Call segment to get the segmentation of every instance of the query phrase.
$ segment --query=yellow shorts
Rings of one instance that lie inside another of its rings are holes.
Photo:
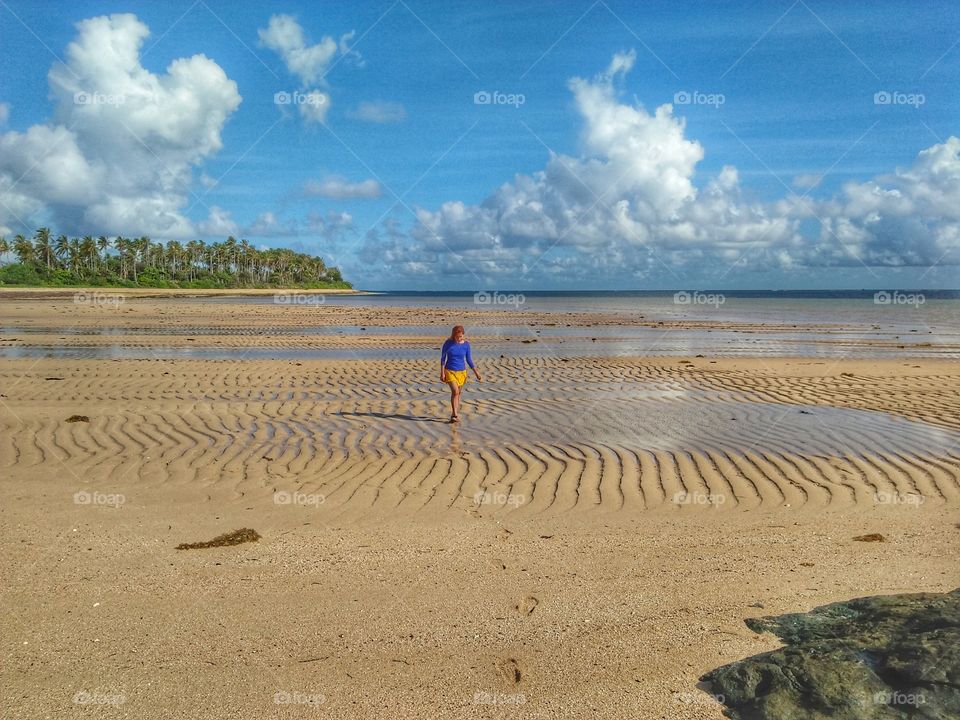
[[[461,389],[468,381],[468,374],[466,370],[458,371],[444,369],[444,382],[451,382],[455,383]]]

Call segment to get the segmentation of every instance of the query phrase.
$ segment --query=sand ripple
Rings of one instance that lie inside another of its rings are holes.
[[[286,498],[311,497],[318,512],[343,516],[462,512],[478,515],[640,511],[659,509],[677,512],[810,506],[866,506],[956,502],[960,493],[960,433],[954,375],[904,377],[896,388],[881,377],[849,373],[800,377],[749,368],[715,370],[672,362],[522,358],[486,364],[487,383],[470,385],[461,427],[447,425],[445,391],[433,378],[433,364],[419,361],[328,363],[226,362],[42,362],[28,368],[24,361],[5,361],[1,375],[7,390],[1,414],[0,469],[26,477],[43,468],[70,481],[95,479],[113,485],[198,486],[235,497],[283,492]],[[90,422],[65,422],[76,412],[90,417]]]

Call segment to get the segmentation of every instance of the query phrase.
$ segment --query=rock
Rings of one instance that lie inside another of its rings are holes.
[[[728,716],[739,719],[774,720],[870,720],[919,718],[941,720],[960,718],[960,588],[949,593],[924,593],[869,597],[822,606],[805,613],[745,620],[753,632],[773,632],[786,643],[786,647],[721,667],[703,676],[714,696],[728,706]]]
[[[852,539],[859,542],[886,542],[886,538],[882,534],[876,533],[869,534],[857,536],[854,536]]]

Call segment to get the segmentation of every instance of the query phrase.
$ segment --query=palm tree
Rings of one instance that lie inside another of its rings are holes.
[[[96,244],[102,264],[106,264],[107,258],[107,251],[110,246],[110,241],[106,236],[102,235],[96,239]]]
[[[138,282],[138,275],[137,268],[138,262],[145,262],[146,252],[149,239],[145,237],[141,237],[131,241],[131,246],[133,265],[133,280],[135,284]]]
[[[229,236],[223,246],[224,254],[224,258],[227,262],[227,268],[229,271],[232,267],[235,271],[237,264],[237,257],[238,251],[236,239],[232,236]]]
[[[127,275],[126,267],[129,260],[129,249],[127,239],[118,235],[115,239],[113,244],[118,253],[120,276],[122,279],[126,279]]]
[[[63,259],[68,255],[69,247],[69,238],[65,235],[60,235],[55,242],[53,248],[54,255],[58,262],[59,267],[62,263]]]
[[[80,246],[80,251],[82,262],[88,269],[92,270],[96,269],[98,258],[96,244],[92,236],[87,235],[83,237]]]
[[[167,261],[169,265],[171,275],[175,277],[179,271],[180,263],[183,257],[184,251],[182,245],[176,241],[170,241],[166,247]]]
[[[77,238],[73,238],[69,240],[68,258],[69,266],[71,273],[77,274],[80,266],[81,256],[81,241]]]
[[[14,238],[13,245],[13,250],[21,264],[32,265],[36,259],[36,254],[32,242],[21,234],[17,234]]]
[[[204,245],[203,241],[192,240],[187,243],[186,252],[186,256],[188,280],[193,280],[196,270],[196,263],[202,258]]]
[[[248,276],[252,275],[252,263],[255,251],[246,239],[241,239],[240,244],[240,253],[242,261],[245,265],[243,269],[245,275]]]
[[[11,246],[10,244],[4,236],[0,236],[0,265],[2,262],[3,256],[10,252]]]
[[[38,229],[35,237],[37,254],[43,258],[49,271],[52,266],[54,251],[51,241],[51,231],[47,228],[43,227]]]

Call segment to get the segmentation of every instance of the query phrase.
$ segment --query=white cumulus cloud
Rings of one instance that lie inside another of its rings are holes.
[[[382,190],[380,183],[373,179],[369,179],[354,183],[340,176],[333,175],[327,177],[320,181],[309,181],[304,184],[304,195],[338,199],[376,198],[380,197]]]
[[[294,17],[284,14],[270,16],[267,27],[258,29],[260,45],[276,52],[283,61],[288,71],[299,79],[303,92],[294,95],[301,116],[308,122],[324,122],[331,105],[331,95],[315,86],[325,86],[325,74],[338,57],[349,58],[359,65],[363,64],[362,56],[350,47],[355,31],[344,34],[337,40],[330,36],[324,36],[317,44],[309,45],[303,29]]]
[[[0,225],[27,223],[30,227],[44,222],[68,233],[145,234],[160,238],[185,238],[195,231],[190,221],[184,216],[193,169],[222,148],[221,130],[241,101],[237,86],[214,61],[201,54],[172,61],[162,76],[150,72],[140,63],[140,49],[150,30],[131,13],[89,18],[77,24],[78,36],[67,48],[65,62],[55,64],[47,75],[56,110],[50,123],[34,125],[23,133],[9,132],[0,135]]]
[[[378,100],[374,101],[363,101],[354,109],[347,113],[349,117],[363,121],[379,124],[399,123],[406,119],[406,111],[404,105],[398,102]]]
[[[544,169],[530,175],[520,174],[492,191],[480,205],[447,200],[434,210],[418,208],[416,222],[404,233],[394,219],[367,233],[359,259],[369,267],[415,275],[454,274],[482,279],[575,281],[668,276],[668,285],[681,286],[688,273],[723,278],[732,269],[782,271],[840,265],[899,266],[960,263],[960,140],[953,138],[920,152],[912,167],[862,183],[847,183],[839,196],[822,200],[791,194],[775,202],[758,202],[742,190],[736,168],[728,165],[698,188],[693,177],[704,152],[700,143],[685,136],[685,123],[668,103],[650,110],[620,101],[618,86],[634,65],[634,54],[617,53],[608,67],[592,79],[573,78],[567,83],[583,123],[577,156],[550,153]],[[800,176],[794,183],[807,191],[819,184],[820,177]]]
[[[257,30],[261,45],[275,51],[281,58],[290,72],[299,77],[305,85],[315,84],[319,80],[338,51],[338,42],[329,36],[324,36],[319,43],[310,46],[306,43],[304,31],[297,21],[290,15],[281,14],[272,16],[269,20],[267,28]]]

